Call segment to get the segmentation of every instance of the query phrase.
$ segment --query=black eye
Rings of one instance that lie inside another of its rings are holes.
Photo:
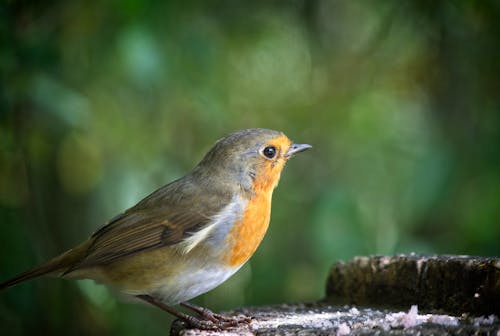
[[[270,159],[274,158],[276,155],[276,151],[277,153],[276,147],[272,146],[269,146],[264,148],[262,153],[263,153],[264,156]]]

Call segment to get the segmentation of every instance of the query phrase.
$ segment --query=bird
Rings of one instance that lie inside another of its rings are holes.
[[[82,243],[43,264],[0,284],[1,291],[26,280],[46,275],[70,279],[92,279],[125,294],[147,302],[173,315],[191,327],[219,330],[251,321],[249,317],[236,318],[215,313],[208,309],[192,304],[190,300],[217,287],[242,267],[254,253],[264,237],[270,221],[272,194],[280,179],[281,172],[288,160],[296,154],[311,148],[309,144],[294,144],[283,132],[262,128],[253,128],[234,132],[218,140],[198,164],[186,175],[156,190],[135,205],[114,217]],[[173,306],[180,305],[193,311],[195,315],[184,313]]]

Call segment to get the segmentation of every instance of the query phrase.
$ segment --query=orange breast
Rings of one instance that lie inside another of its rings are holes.
[[[229,233],[229,243],[232,247],[224,257],[227,265],[234,267],[239,266],[248,260],[253,254],[262,240],[268,228],[270,218],[271,198],[271,193],[262,194],[261,193],[250,199],[245,212],[241,220],[236,223]]]

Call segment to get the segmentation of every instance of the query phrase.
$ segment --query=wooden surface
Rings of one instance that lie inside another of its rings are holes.
[[[414,307],[404,311],[394,310],[381,310],[348,306],[339,307],[320,304],[300,305],[283,305],[247,308],[231,312],[235,315],[242,314],[253,317],[253,321],[248,325],[219,332],[190,329],[185,329],[183,324],[177,321],[173,325],[171,335],[194,336],[202,336],[231,335],[235,336],[306,335],[417,335],[423,336],[430,335],[469,335],[500,336],[500,320],[494,316],[479,317],[446,315],[442,314],[422,314]]]
[[[348,303],[373,307],[379,306],[404,308],[410,305],[418,305],[420,309],[429,310],[439,310],[456,314],[468,313],[477,315],[500,314],[500,259],[468,256],[433,255],[400,255],[396,256],[357,257],[348,262],[338,262],[332,267],[327,283],[327,301],[336,304]]]

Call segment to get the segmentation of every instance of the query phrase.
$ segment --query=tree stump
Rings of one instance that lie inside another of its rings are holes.
[[[346,303],[361,305],[403,308],[417,304],[420,310],[443,311],[455,314],[469,313],[475,315],[495,314],[499,315],[500,309],[500,258],[440,255],[427,256],[421,255],[398,255],[396,256],[357,257],[347,263],[337,262],[332,268],[328,279],[326,292],[328,301],[340,304]]]
[[[500,336],[499,306],[500,302],[500,259],[463,256],[437,256],[400,255],[389,257],[357,257],[348,262],[337,262],[332,268],[327,281],[326,298],[315,303],[290,305],[286,304],[260,307],[249,307],[225,313],[231,316],[243,315],[252,317],[251,323],[222,331],[205,331],[187,328],[181,321],[175,321],[172,326],[171,335],[239,335],[244,336],[293,335],[471,335]]]

